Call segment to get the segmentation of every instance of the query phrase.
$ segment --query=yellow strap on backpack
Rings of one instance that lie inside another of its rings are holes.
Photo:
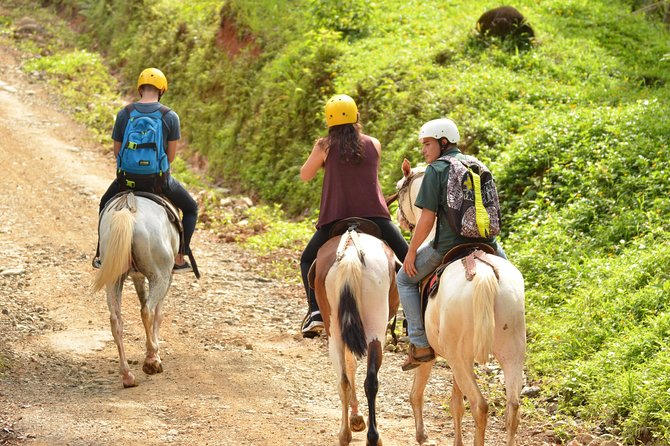
[[[481,177],[470,168],[467,168],[472,179],[474,196],[475,214],[476,222],[479,233],[483,238],[489,238],[490,228],[490,221],[488,213],[484,207],[481,189]]]

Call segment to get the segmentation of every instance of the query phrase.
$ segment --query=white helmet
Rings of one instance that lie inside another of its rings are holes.
[[[426,137],[430,137],[439,140],[446,137],[448,141],[452,143],[457,143],[460,139],[458,128],[452,120],[445,118],[437,119],[426,122],[421,128],[418,135],[419,141]]]

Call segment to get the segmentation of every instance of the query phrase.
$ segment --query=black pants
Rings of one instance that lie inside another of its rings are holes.
[[[337,222],[333,222],[319,228],[312,237],[303,252],[301,257],[300,264],[302,279],[306,294],[310,313],[318,309],[314,290],[309,287],[307,276],[310,268],[316,258],[319,248],[329,240],[330,229]],[[382,237],[387,243],[401,262],[404,261],[408,249],[408,245],[397,226],[394,225],[391,220],[383,218],[367,218],[377,224],[381,228]]]
[[[182,211],[182,223],[184,230],[184,245],[186,254],[190,253],[190,241],[195,230],[198,213],[198,207],[197,203],[183,186],[176,180],[170,176],[165,187],[163,189],[163,195],[173,203],[176,207]],[[108,201],[121,191],[117,179],[115,179],[101,198],[99,209],[100,214]]]

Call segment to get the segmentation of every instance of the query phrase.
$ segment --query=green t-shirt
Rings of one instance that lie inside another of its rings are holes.
[[[446,209],[446,189],[448,182],[450,163],[445,161],[435,161],[426,168],[422,183],[417,197],[415,205],[420,208],[429,210],[437,214],[437,231],[436,233],[437,241],[436,245],[432,239],[431,244],[439,253],[443,255],[455,246],[466,243],[470,243],[474,240],[459,235],[455,233],[449,224],[446,218],[440,218],[444,215],[443,211],[439,213],[440,208]],[[465,157],[457,148],[450,150],[443,154],[460,159]],[[490,243],[495,249],[497,245],[494,238]]]

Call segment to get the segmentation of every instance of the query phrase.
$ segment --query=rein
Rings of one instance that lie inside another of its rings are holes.
[[[409,189],[413,181],[423,176],[425,172],[423,170],[418,172],[413,172],[407,177],[397,193],[397,197],[399,205],[398,207],[400,214],[400,218],[407,222],[411,234],[414,229],[416,225],[411,223],[403,209],[402,203],[405,195],[409,193]],[[413,208],[412,198],[410,194],[409,199],[410,210],[412,214],[413,220],[416,221],[416,217]]]

